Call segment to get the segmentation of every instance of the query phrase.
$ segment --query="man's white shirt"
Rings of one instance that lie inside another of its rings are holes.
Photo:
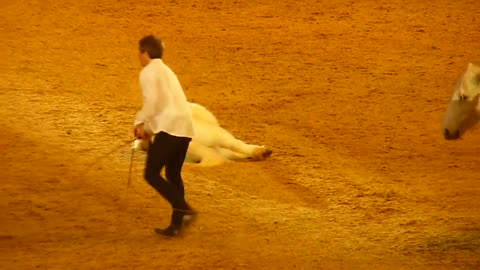
[[[159,59],[152,59],[142,70],[139,77],[141,90],[143,95],[143,104],[142,109],[136,114],[134,125],[143,123],[145,131],[149,133],[156,134],[162,131],[174,136],[192,138],[194,134],[192,118],[190,107],[180,83],[177,77],[172,70]]]

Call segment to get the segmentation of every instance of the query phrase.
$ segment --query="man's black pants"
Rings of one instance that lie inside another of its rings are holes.
[[[182,168],[191,138],[174,136],[163,132],[156,134],[153,142],[148,149],[144,178],[151,186],[170,203],[173,209],[172,218],[172,225],[181,226],[183,217],[186,211],[191,210],[184,198],[184,188],[181,173]],[[160,174],[163,167],[165,167],[165,171],[166,181]]]

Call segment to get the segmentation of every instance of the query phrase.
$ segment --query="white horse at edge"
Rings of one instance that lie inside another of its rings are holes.
[[[478,64],[469,63],[466,70],[462,75],[456,86],[447,108],[444,119],[442,130],[444,138],[448,140],[454,140],[458,139],[468,130],[475,126],[480,121],[480,65]]]
[[[248,160],[257,161],[264,160],[272,154],[272,151],[263,146],[247,143],[234,137],[231,133],[221,127],[216,117],[204,107],[196,103],[190,103],[195,134],[190,143],[186,154],[185,162],[190,163],[196,163],[202,165],[209,166],[218,165],[230,161]],[[138,150],[148,150],[149,141],[144,141],[137,140],[133,147]]]

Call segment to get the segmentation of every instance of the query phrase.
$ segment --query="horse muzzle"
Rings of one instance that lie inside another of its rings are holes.
[[[458,130],[455,131],[457,132],[453,132],[449,131],[446,127],[444,130],[444,138],[447,140],[455,140],[460,138],[460,131]]]

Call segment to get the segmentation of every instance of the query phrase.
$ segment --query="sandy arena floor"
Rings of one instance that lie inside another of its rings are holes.
[[[9,0],[1,2],[0,93],[1,154],[0,209],[0,264],[2,269],[199,269],[480,269],[480,128],[469,132],[459,142],[444,141],[439,128],[455,82],[470,60],[480,59],[480,0],[399,1],[371,0],[248,1],[244,0],[92,1],[17,1]],[[188,200],[200,211],[199,219],[181,238],[167,239],[154,234],[152,228],[168,225],[170,207],[142,179],[144,153],[135,157],[132,186],[126,195],[130,153],[124,142],[130,139],[133,116],[142,104],[137,78],[140,67],[137,57],[137,41],[150,32],[161,36],[166,42],[165,62],[177,73],[190,100],[201,103],[211,110],[225,127],[242,140],[269,146],[275,153],[263,162],[241,162],[206,168],[188,164],[183,172]]]

